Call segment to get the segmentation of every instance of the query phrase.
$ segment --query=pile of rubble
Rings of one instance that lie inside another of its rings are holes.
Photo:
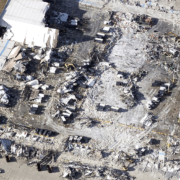
[[[64,166],[63,177],[66,178],[70,178],[68,177],[75,178],[76,178],[80,176],[81,174],[84,178],[88,178],[92,177],[97,178],[102,178],[110,180],[111,179],[116,179],[129,180],[133,180],[134,178],[130,176],[127,172],[124,172],[120,170],[114,169],[110,169],[106,167],[93,167],[86,165],[80,164],[76,162],[69,164],[65,164]]]

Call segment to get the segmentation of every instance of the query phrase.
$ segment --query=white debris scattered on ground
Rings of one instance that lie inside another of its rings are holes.
[[[119,18],[124,18],[115,25],[120,27],[122,32],[122,37],[117,42],[114,47],[113,46],[112,52],[108,58],[110,63],[114,63],[117,67],[123,71],[126,71],[131,73],[141,68],[146,60],[145,54],[146,56],[146,54],[144,50],[146,46],[147,40],[147,34],[142,32],[136,33],[137,29],[138,26],[136,22],[132,22],[129,20],[123,20],[126,16],[130,19],[132,15],[127,13],[125,17],[124,13],[123,15],[118,17]],[[130,17],[128,17],[129,14]]]
[[[62,2],[62,6],[53,5],[55,10],[49,12],[48,16],[54,16],[51,18],[45,17],[47,23],[54,27],[58,27],[60,34],[58,47],[54,49],[42,47],[37,47],[32,44],[32,35],[26,39],[31,48],[17,46],[10,55],[8,62],[13,67],[6,70],[7,79],[1,78],[1,83],[8,83],[9,87],[15,86],[7,90],[1,85],[0,92],[4,103],[8,102],[10,96],[10,108],[0,107],[2,111],[8,118],[8,126],[0,128],[1,142],[0,146],[5,153],[10,152],[14,155],[28,157],[28,165],[37,163],[38,172],[42,165],[48,165],[48,172],[52,170],[51,165],[60,167],[61,176],[73,178],[79,173],[88,178],[93,175],[93,178],[104,179],[135,179],[129,175],[133,169],[144,175],[146,171],[156,173],[156,171],[162,172],[165,179],[174,175],[179,176],[180,164],[173,159],[179,156],[180,150],[178,135],[180,129],[177,122],[175,123],[174,116],[179,123],[179,104],[178,100],[179,92],[179,81],[175,84],[179,69],[179,43],[176,34],[169,38],[167,34],[160,35],[153,26],[151,17],[136,15],[127,11],[126,7],[131,7],[133,2],[128,2],[113,0],[103,0],[75,1],[67,0]],[[68,15],[67,13],[59,13],[67,10],[66,3],[71,6],[78,5],[78,8],[84,6],[83,12],[79,12],[83,18]],[[136,10],[142,8],[142,1],[135,3]],[[144,8],[150,9],[151,2],[146,2]],[[123,9],[123,12],[118,11],[110,13],[111,9]],[[160,63],[159,55],[166,56]],[[11,36],[11,32],[7,30],[6,38]],[[161,106],[155,109],[152,104]],[[93,6],[97,8],[96,11],[92,10]],[[178,111],[177,118],[173,115]],[[170,120],[165,116],[169,113]],[[7,163],[10,157],[6,156]],[[154,8],[156,3],[151,3]],[[163,82],[159,80],[163,76]],[[154,80],[158,81],[154,86]],[[11,94],[4,97],[7,93]],[[78,41],[80,37],[82,42]],[[19,97],[20,101],[16,102]]]

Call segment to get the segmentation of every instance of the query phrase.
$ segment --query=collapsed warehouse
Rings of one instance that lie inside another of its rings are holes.
[[[1,123],[0,132],[0,150],[2,156],[10,165],[14,158],[19,162],[23,161],[28,166],[36,167],[38,171],[46,170],[50,173],[54,172],[57,167],[60,177],[71,179],[89,179],[93,178],[102,179],[139,179],[137,172],[148,179],[152,179],[145,174],[153,171],[156,180],[161,175],[164,179],[180,177],[180,166],[178,157],[180,152],[179,140],[178,135],[180,130],[179,125],[180,121],[179,108],[179,71],[180,33],[179,28],[157,17],[135,12],[124,12],[116,9],[117,3],[123,6],[145,8],[141,4],[137,4],[113,1],[91,1],[87,3],[83,1],[73,2],[69,0],[53,1],[29,0],[20,4],[18,0],[9,0],[2,10],[0,28],[0,119]],[[21,14],[19,19],[13,8],[27,10],[27,15]],[[32,9],[37,5],[37,15],[32,16]],[[154,7],[148,4],[147,11]]]

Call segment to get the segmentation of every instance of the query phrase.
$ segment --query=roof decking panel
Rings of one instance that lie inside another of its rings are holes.
[[[6,58],[9,54],[14,46],[15,43],[13,41],[5,40],[0,40],[0,58],[3,59],[2,57],[5,57]]]
[[[2,18],[6,21],[10,20],[17,21],[30,24],[43,26],[43,24],[42,22],[44,18],[46,12],[49,6],[48,3],[42,2],[44,1],[26,0],[11,0],[6,10],[5,16]]]

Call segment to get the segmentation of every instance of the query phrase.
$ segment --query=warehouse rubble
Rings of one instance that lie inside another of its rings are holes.
[[[20,2],[16,0],[10,0],[5,2],[0,10],[0,111],[0,153],[2,157],[10,166],[14,161],[26,164],[28,168],[34,167],[38,173],[46,171],[53,177],[58,173],[58,178],[71,179],[121,179],[130,180],[142,177],[146,179],[157,179],[160,175],[163,179],[180,178],[179,155],[180,151],[179,136],[180,129],[179,80],[179,66],[180,38],[179,24],[171,21],[167,22],[170,12],[176,20],[176,10],[163,8],[162,3],[150,2],[120,1],[102,0],[76,1],[67,0],[55,1],[29,0]],[[166,13],[162,19],[155,13]],[[125,10],[125,6],[130,8],[134,7],[134,11]],[[148,173],[153,174],[155,177],[146,177]],[[141,8],[147,9],[142,14]],[[19,10],[19,16],[14,9]],[[150,13],[154,7],[154,14]]]

